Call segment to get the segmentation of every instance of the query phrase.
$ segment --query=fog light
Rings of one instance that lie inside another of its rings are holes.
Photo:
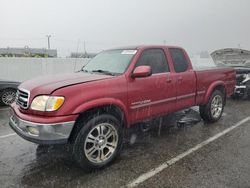
[[[39,135],[39,130],[37,128],[33,127],[27,127],[28,133],[32,135],[37,136]]]

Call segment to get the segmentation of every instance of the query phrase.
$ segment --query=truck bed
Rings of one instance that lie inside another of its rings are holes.
[[[235,79],[235,71],[230,68],[218,67],[211,67],[209,68],[198,68],[194,69],[196,75],[197,93],[196,103],[199,104],[201,104],[205,102],[206,98],[205,94],[209,93],[209,89],[211,84],[212,83],[216,84],[216,82],[223,82],[225,83],[226,95],[228,97],[232,95],[234,91]]]

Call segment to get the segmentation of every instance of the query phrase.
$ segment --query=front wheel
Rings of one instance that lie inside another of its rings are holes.
[[[77,136],[73,148],[73,156],[76,161],[84,170],[89,171],[97,169],[103,168],[112,162],[116,158],[120,151],[122,143],[122,128],[119,121],[114,116],[107,114],[103,114],[95,117],[95,116],[87,122],[85,123],[80,131]]]
[[[203,120],[207,121],[208,122],[214,122],[218,121],[221,117],[223,113],[225,101],[224,100],[224,96],[222,92],[218,90],[215,90],[212,94],[210,98],[208,103],[205,105],[200,106],[200,114]]]

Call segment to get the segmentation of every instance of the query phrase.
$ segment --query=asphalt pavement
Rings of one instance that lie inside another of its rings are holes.
[[[190,111],[180,112],[164,117],[161,127],[159,121],[155,121],[152,129],[146,132],[134,131],[133,141],[125,143],[121,155],[112,165],[105,169],[91,173],[85,173],[76,165],[72,159],[70,149],[67,145],[39,146],[23,139],[13,133],[8,124],[8,119],[9,115],[8,108],[0,108],[0,187],[125,187],[138,178],[148,172],[153,170],[168,161],[173,159],[210,138],[235,125],[245,118],[250,116],[250,100],[228,100],[222,119],[216,123],[211,124],[207,124],[200,120],[197,115],[196,108]],[[141,187],[250,187],[250,121],[246,121],[240,126],[221,136],[217,139],[184,157],[155,174],[141,182],[136,186]],[[191,114],[191,118],[185,118],[192,121],[178,121]]]

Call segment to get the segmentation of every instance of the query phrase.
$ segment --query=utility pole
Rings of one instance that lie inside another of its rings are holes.
[[[84,50],[85,56],[87,54],[86,49],[86,44],[84,40]]]
[[[51,35],[46,35],[46,36],[48,39],[48,49],[50,49],[50,39]]]

